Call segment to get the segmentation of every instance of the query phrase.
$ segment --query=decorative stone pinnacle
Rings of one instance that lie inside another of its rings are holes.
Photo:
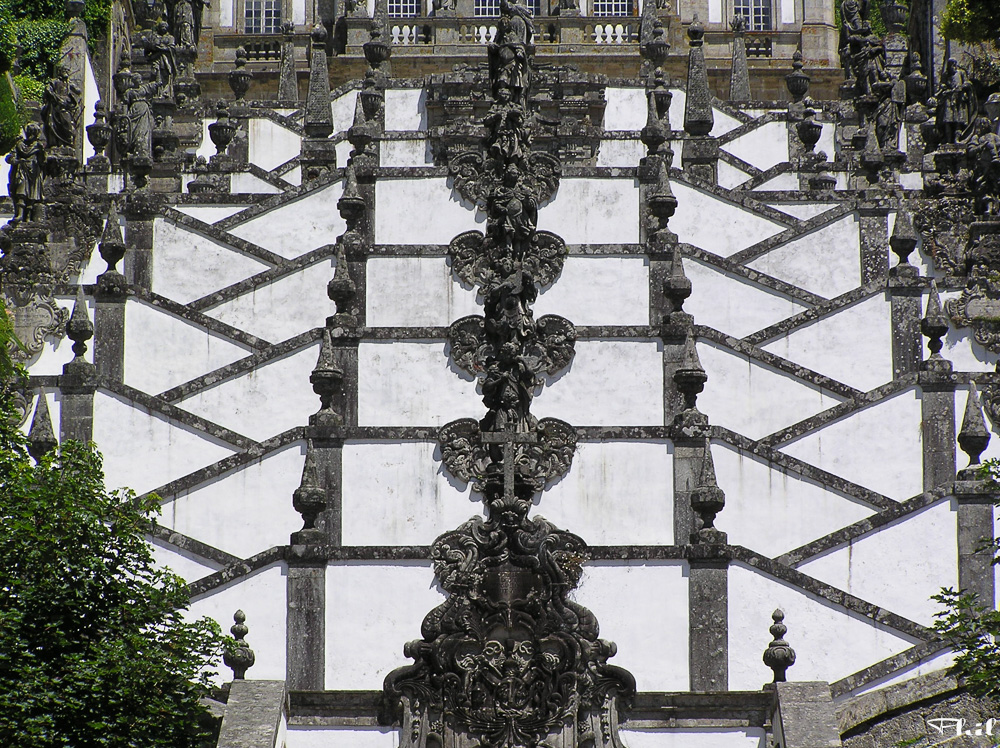
[[[245,47],[239,46],[236,51],[236,56],[234,64],[234,69],[229,73],[228,81],[231,89],[234,95],[237,100],[242,100],[249,89],[253,74],[250,70],[246,68],[247,62]]]
[[[233,670],[235,681],[244,679],[246,670],[255,664],[255,654],[244,639],[250,629],[245,625],[246,615],[242,610],[237,610],[234,615],[234,625],[229,629],[235,640],[235,645],[225,651],[224,656],[224,663]]]
[[[673,250],[670,276],[664,282],[664,294],[672,304],[672,312],[681,312],[684,301],[692,294],[692,283],[686,276],[683,265],[683,256],[677,244]]]
[[[773,638],[763,654],[763,662],[773,671],[774,675],[772,683],[786,682],[786,670],[795,663],[796,657],[795,652],[783,637],[787,632],[787,627],[783,624],[784,614],[781,609],[776,609],[772,614],[773,624],[768,628]]]
[[[117,273],[117,264],[124,256],[126,248],[121,229],[116,203],[112,201],[103,232],[99,250],[101,257],[107,264],[106,272]]]
[[[689,334],[686,338],[681,366],[673,373],[674,381],[678,389],[684,397],[686,410],[696,410],[696,403],[697,397],[703,390],[708,377],[700,362],[696,347],[694,334]]]
[[[684,130],[691,136],[708,136],[714,124],[714,114],[712,106],[712,97],[708,82],[707,69],[704,55],[703,44],[704,29],[695,13],[694,20],[687,30],[690,46],[689,53],[684,122]]]
[[[318,360],[316,366],[310,375],[310,381],[316,394],[321,397],[321,408],[318,414],[331,418],[338,422],[343,419],[333,410],[332,403],[334,395],[339,391],[343,380],[344,372],[337,364],[334,357],[332,340],[329,328],[325,328]]]
[[[38,393],[38,400],[27,438],[29,453],[36,462],[40,462],[42,457],[58,445],[52,424],[46,396],[43,390]]]
[[[300,486],[293,492],[293,508],[303,516],[303,529],[298,533],[293,534],[293,543],[301,543],[319,539],[321,533],[316,527],[316,521],[319,515],[326,507],[327,501],[326,493],[320,486],[315,452],[311,439],[307,444],[305,459]]]
[[[66,326],[67,335],[73,342],[72,349],[75,355],[75,360],[82,359],[88,348],[85,342],[92,338],[94,333],[94,326],[90,319],[82,285],[78,286],[76,300],[69,320]]]
[[[801,49],[796,49],[793,54],[792,61],[793,72],[785,76],[786,86],[794,102],[800,102],[808,93],[811,80],[810,76],[803,71],[803,57]]]
[[[691,494],[691,505],[701,521],[701,527],[694,535],[691,542],[716,543],[724,543],[728,540],[726,534],[714,528],[714,521],[719,511],[723,510],[725,503],[724,491],[718,487],[711,449],[710,441],[706,438],[704,448],[704,453],[701,471],[698,484]]]
[[[908,257],[916,247],[919,237],[913,225],[912,217],[909,211],[901,207],[896,216],[893,231],[889,241],[891,248],[898,258],[900,265],[909,265]]]
[[[940,352],[943,346],[941,339],[949,330],[949,318],[943,313],[936,282],[932,280],[930,293],[925,314],[921,322],[921,330],[924,336],[928,338],[928,349],[930,350],[932,359],[941,359]]]
[[[310,138],[328,138],[333,130],[328,63],[325,43],[327,32],[321,24],[316,24],[311,33],[312,38],[310,56],[309,80],[304,121],[304,130]]]
[[[697,13],[695,13],[692,21],[687,30],[690,46],[695,47],[699,47],[703,45],[703,39],[705,31]]]
[[[958,436],[958,442],[961,448],[969,457],[969,466],[980,465],[980,456],[989,444],[991,437],[990,433],[986,425],[978,392],[975,382],[971,382],[963,420]]]

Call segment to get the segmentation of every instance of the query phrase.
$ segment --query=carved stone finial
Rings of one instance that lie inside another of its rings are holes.
[[[58,442],[55,435],[45,394],[42,390],[38,395],[36,407],[27,438],[29,453],[36,462],[40,462],[43,456],[57,446]]]
[[[292,544],[300,544],[319,541],[322,537],[322,531],[316,527],[316,522],[319,515],[327,506],[327,494],[320,486],[316,461],[316,456],[312,441],[308,440],[305,459],[300,485],[293,493],[293,508],[303,516],[303,526],[302,530],[292,535]]]
[[[704,28],[695,13],[694,20],[687,30],[690,44],[684,120],[684,130],[689,134],[695,136],[708,136],[714,124],[714,115],[711,102],[712,98],[709,86],[703,47]]]
[[[70,318],[67,323],[66,328],[67,335],[73,342],[72,350],[75,355],[75,360],[81,360],[88,349],[86,342],[94,336],[94,326],[90,319],[82,285],[78,286],[76,300]]]
[[[336,364],[330,331],[327,327],[323,333],[322,343],[317,363],[310,376],[310,381],[316,394],[320,396],[322,409],[309,420],[322,419],[337,424],[342,423],[342,417],[334,411],[332,403],[334,397],[340,389],[345,372]]]
[[[910,255],[918,243],[919,237],[914,227],[912,217],[909,211],[901,207],[896,216],[893,231],[889,243],[893,251],[897,255],[900,265],[908,265]]]
[[[940,352],[943,347],[942,337],[949,331],[949,317],[943,312],[936,282],[932,281],[930,293],[925,314],[921,321],[921,330],[924,336],[928,338],[928,348],[931,353],[930,360],[935,361],[943,361]]]
[[[333,132],[332,110],[330,100],[330,88],[328,62],[326,47],[326,30],[321,24],[317,24],[312,31],[309,78],[304,121],[304,130],[309,138],[328,138]]]
[[[793,72],[785,76],[786,86],[794,102],[800,102],[808,93],[811,80],[810,76],[803,71],[803,57],[801,49],[796,49],[793,54],[792,61]]]
[[[725,496],[723,490],[718,487],[711,449],[710,441],[706,438],[702,466],[698,484],[692,492],[690,497],[692,508],[698,516],[701,526],[692,534],[691,543],[707,543],[722,544],[727,542],[727,534],[714,528],[714,521],[717,514],[725,507]]]
[[[246,68],[247,62],[245,47],[237,47],[234,69],[229,73],[228,80],[231,89],[235,97],[238,101],[242,101],[249,89],[253,74],[250,70]]]
[[[986,425],[978,391],[975,382],[971,382],[962,423],[957,439],[962,451],[969,455],[969,467],[980,464],[980,456],[989,444],[991,437],[990,433]]]
[[[117,272],[117,265],[125,255],[126,247],[121,229],[120,221],[116,202],[112,200],[99,247],[100,255],[107,265],[106,272]]]
[[[234,625],[229,629],[235,640],[235,644],[224,652],[224,663],[233,670],[235,681],[244,679],[246,670],[255,664],[255,654],[244,639],[250,629],[245,625],[246,615],[242,610],[237,610],[234,616]]]
[[[763,662],[773,671],[774,675],[772,683],[786,682],[786,670],[794,664],[796,659],[795,652],[783,637],[787,632],[787,627],[783,624],[784,614],[782,610],[776,609],[772,614],[773,624],[768,628],[773,638],[763,654]]]
[[[708,376],[701,364],[697,351],[694,334],[689,334],[685,341],[683,356],[680,367],[674,373],[673,378],[678,389],[684,398],[686,410],[697,410],[696,403],[698,394],[702,392]]]
[[[692,294],[692,282],[686,276],[683,265],[683,256],[678,245],[675,245],[673,250],[670,276],[664,282],[664,294],[671,303],[672,307],[672,313],[682,312],[683,303]]]
[[[238,123],[231,119],[227,102],[221,98],[216,105],[216,120],[208,126],[209,134],[212,141],[216,148],[216,156],[224,154],[232,141],[238,129]]]

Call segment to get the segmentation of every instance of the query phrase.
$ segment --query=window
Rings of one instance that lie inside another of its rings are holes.
[[[474,5],[474,13],[475,17],[490,18],[498,17],[500,13],[499,0],[475,0]],[[518,0],[521,4],[525,5],[532,16],[538,16],[541,12],[540,10],[541,0]]]
[[[633,0],[592,0],[591,9],[592,16],[629,16],[633,15]]]
[[[747,29],[751,31],[765,31],[772,30],[772,15],[771,0],[735,0],[734,14],[743,16],[747,22]]]
[[[388,16],[391,18],[405,18],[418,17],[420,14],[420,0],[388,0]]]
[[[245,0],[245,33],[252,34],[275,34],[280,32],[281,26],[281,0]]]

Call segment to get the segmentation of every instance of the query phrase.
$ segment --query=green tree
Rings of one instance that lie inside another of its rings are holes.
[[[969,43],[992,42],[995,46],[1000,38],[1000,4],[993,0],[949,0],[942,18],[942,32],[947,38]]]
[[[182,579],[155,565],[144,534],[159,505],[155,497],[136,497],[133,492],[105,490],[100,455],[93,446],[67,441],[34,464],[28,455],[26,439],[16,427],[8,399],[0,399],[0,745],[11,748],[98,748],[194,748],[211,739],[214,725],[200,699],[210,692],[209,667],[218,660],[224,640],[217,624],[209,618],[190,623],[181,616],[189,601]]]

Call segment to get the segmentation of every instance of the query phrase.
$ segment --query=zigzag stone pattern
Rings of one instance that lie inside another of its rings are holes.
[[[956,440],[971,457],[1000,414],[996,195],[982,162],[990,137],[950,143],[914,88],[884,100],[880,87],[839,102],[725,102],[709,95],[696,26],[689,40],[693,74],[683,86],[657,68],[663,35],[648,25],[641,78],[611,79],[534,64],[525,9],[507,2],[485,64],[423,80],[392,78],[386,68],[392,46],[375,40],[365,79],[291,106],[239,100],[222,114],[205,103],[175,114],[191,130],[231,120],[239,133],[201,168],[178,159],[153,162],[144,187],[124,163],[78,165],[78,175],[48,187],[61,206],[43,220],[24,215],[2,233],[3,292],[29,345],[31,380],[21,398],[40,451],[50,447],[45,422],[62,438],[99,438],[112,484],[137,475],[130,455],[144,450],[157,467],[144,472],[165,510],[152,536],[164,557],[189,570],[195,610],[230,617],[223,607],[243,594],[261,678],[285,679],[294,692],[366,692],[366,725],[399,727],[403,745],[623,744],[631,729],[669,726],[654,714],[665,693],[755,691],[770,677],[760,661],[776,605],[798,656],[789,678],[828,681],[842,702],[948,655],[929,629],[926,599],[942,586],[962,585],[993,601],[995,584],[975,543],[994,534],[989,495],[973,471],[957,471]],[[885,100],[905,104],[895,124],[906,138],[886,139]],[[652,518],[638,538],[621,518]],[[611,111],[614,103],[632,101],[643,111]],[[747,717],[745,728],[764,732],[764,718]],[[721,731],[728,716],[698,723]],[[290,726],[315,726],[303,710]]]

